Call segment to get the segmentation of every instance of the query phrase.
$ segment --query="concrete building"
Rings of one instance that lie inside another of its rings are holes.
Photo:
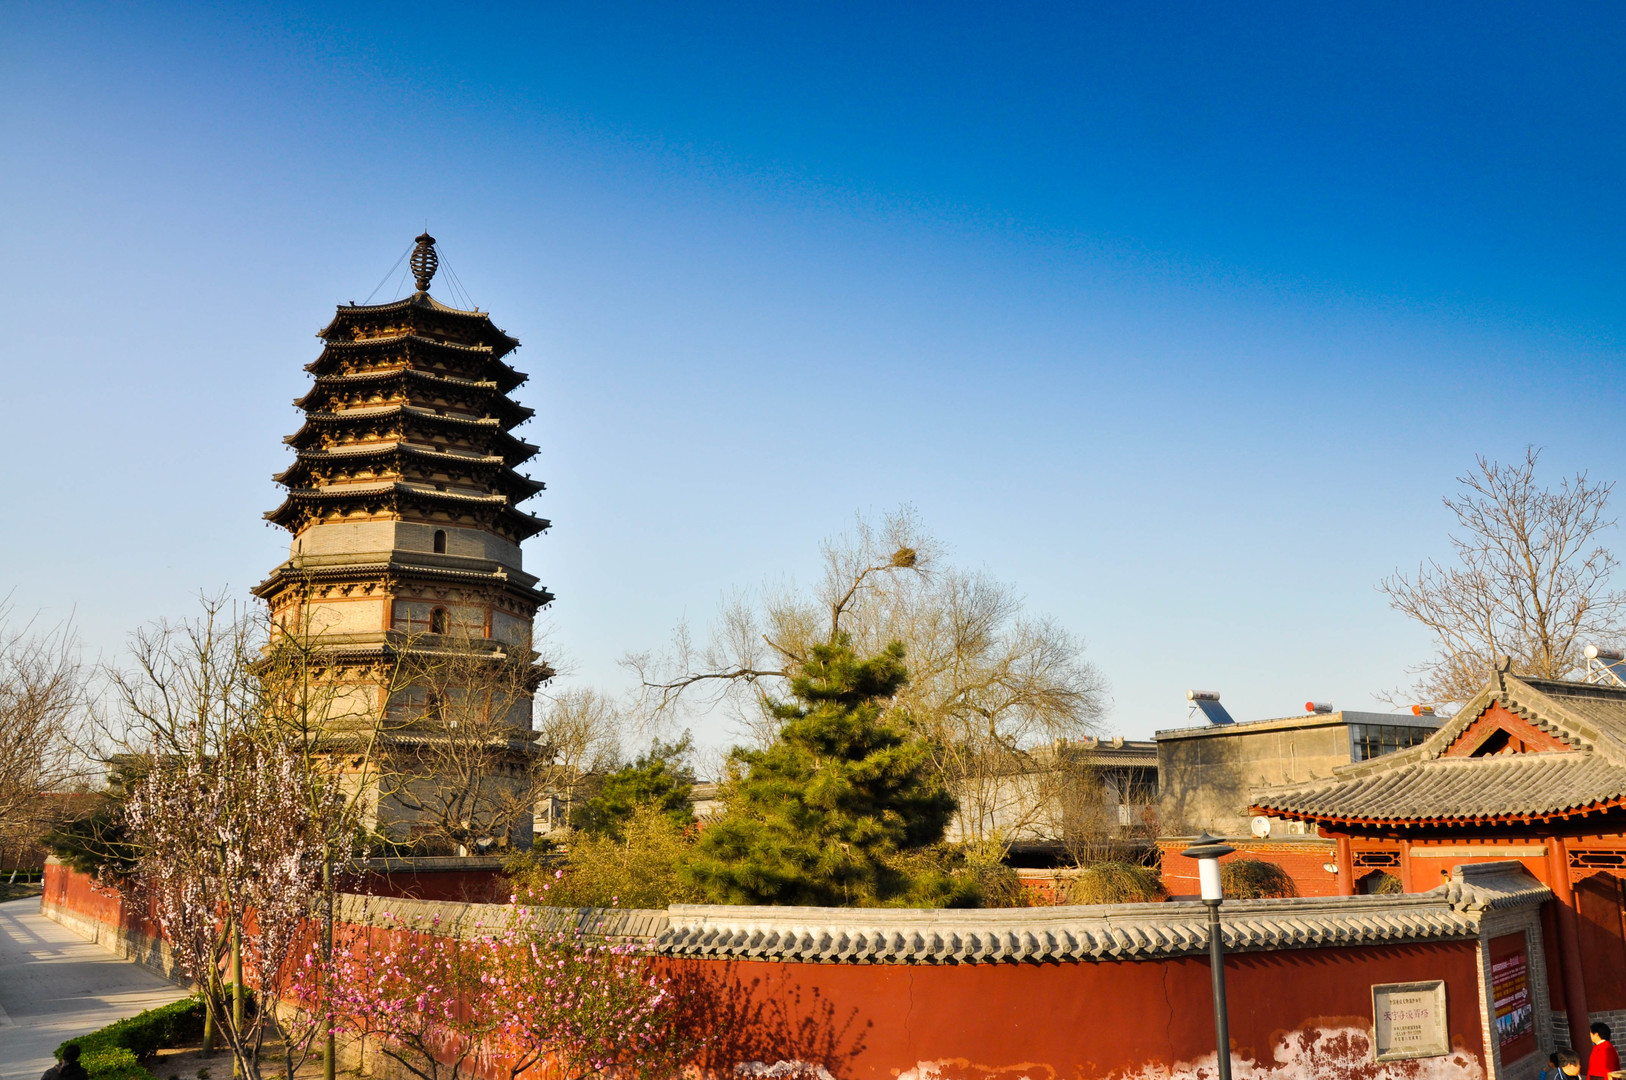
[[[1063,740],[986,764],[960,780],[954,791],[958,806],[945,837],[951,842],[1001,837],[1010,843],[1016,855],[1059,856],[1076,840],[1146,842],[1156,834],[1157,762],[1155,746],[1149,741],[1128,740],[1120,737]]]
[[[1193,836],[1205,831],[1226,838],[1303,836],[1306,831],[1301,824],[1259,818],[1248,809],[1253,789],[1329,777],[1335,768],[1421,744],[1440,724],[1440,719],[1430,714],[1419,715],[1332,710],[1330,706],[1311,707],[1302,715],[1236,723],[1218,707],[1218,694],[1193,698],[1194,712],[1205,717],[1202,725],[1156,732],[1155,739],[1162,833],[1169,836]]]
[[[1197,894],[1196,864],[1180,855],[1190,838],[1205,831],[1226,838],[1244,857],[1276,863],[1292,877],[1302,896],[1333,896],[1339,891],[1335,844],[1304,822],[1264,818],[1249,809],[1254,789],[1330,776],[1336,768],[1386,755],[1422,743],[1442,722],[1432,715],[1361,712],[1308,703],[1302,715],[1237,723],[1220,704],[1216,693],[1189,691],[1192,718],[1203,718],[1201,725],[1156,732],[1155,740],[1159,775],[1160,858],[1164,885],[1175,897]]]

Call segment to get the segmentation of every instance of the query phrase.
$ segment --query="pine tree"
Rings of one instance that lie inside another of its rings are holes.
[[[692,738],[686,731],[677,742],[664,743],[656,739],[649,751],[605,779],[599,792],[575,810],[571,817],[571,826],[590,834],[620,838],[622,827],[640,807],[651,807],[665,814],[676,828],[682,829],[694,824],[692,794],[695,778],[688,760],[692,750]]]
[[[886,704],[907,680],[903,646],[895,642],[875,657],[858,658],[844,633],[815,648],[789,684],[793,701],[764,700],[764,707],[781,725],[777,740],[764,750],[736,749],[731,756],[731,777],[722,795],[728,811],[704,828],[695,857],[684,870],[688,879],[715,902],[836,906],[948,901],[951,888],[939,874],[905,869],[921,862],[907,856],[941,840],[954,809],[954,800],[930,769],[927,745],[885,715]]]

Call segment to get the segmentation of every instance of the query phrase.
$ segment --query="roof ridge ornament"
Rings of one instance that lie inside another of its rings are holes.
[[[435,238],[425,232],[415,238],[415,246],[410,261],[410,266],[414,275],[418,293],[423,294],[427,292],[430,283],[438,268],[438,256],[434,248]]]

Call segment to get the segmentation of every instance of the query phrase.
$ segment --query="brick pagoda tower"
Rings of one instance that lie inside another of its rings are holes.
[[[533,414],[507,395],[526,380],[503,359],[519,345],[483,312],[447,307],[427,293],[438,264],[432,236],[419,235],[411,260],[417,292],[391,304],[341,307],[319,335],[325,346],[308,370],[315,383],[295,404],[306,414],[301,429],[284,440],[298,453],[292,465],[274,478],[287,492],[285,501],[265,517],[293,534],[290,557],[253,591],[269,605],[274,627],[318,641],[353,699],[344,712],[381,717],[400,711],[381,673],[407,653],[451,646],[497,653],[514,646],[529,650],[533,615],[554,598],[522,566],[520,543],[550,525],[518,507],[545,487],[515,470],[539,450],[511,433]],[[529,700],[513,717],[518,745],[530,744]],[[380,825],[390,829],[391,814],[382,807]],[[535,666],[538,680],[552,674],[543,664]]]

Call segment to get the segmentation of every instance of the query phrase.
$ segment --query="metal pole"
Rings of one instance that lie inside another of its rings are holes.
[[[234,918],[230,928],[230,973],[233,985],[232,998],[232,1012],[233,1030],[240,1040],[244,1029],[244,996],[240,926]],[[233,1078],[242,1077],[242,1065],[234,1056],[233,1065]]]
[[[1213,994],[1218,1080],[1231,1080],[1228,1025],[1228,1011],[1224,967],[1224,950],[1219,913],[1221,900],[1204,900],[1209,912],[1210,958]]]
[[[324,909],[322,935],[322,945],[326,963],[324,990],[325,994],[324,1005],[326,1012],[323,1022],[323,1080],[336,1080],[336,1040],[331,1013],[333,965],[333,938],[334,906],[332,852],[326,851],[322,865],[322,882]]]

